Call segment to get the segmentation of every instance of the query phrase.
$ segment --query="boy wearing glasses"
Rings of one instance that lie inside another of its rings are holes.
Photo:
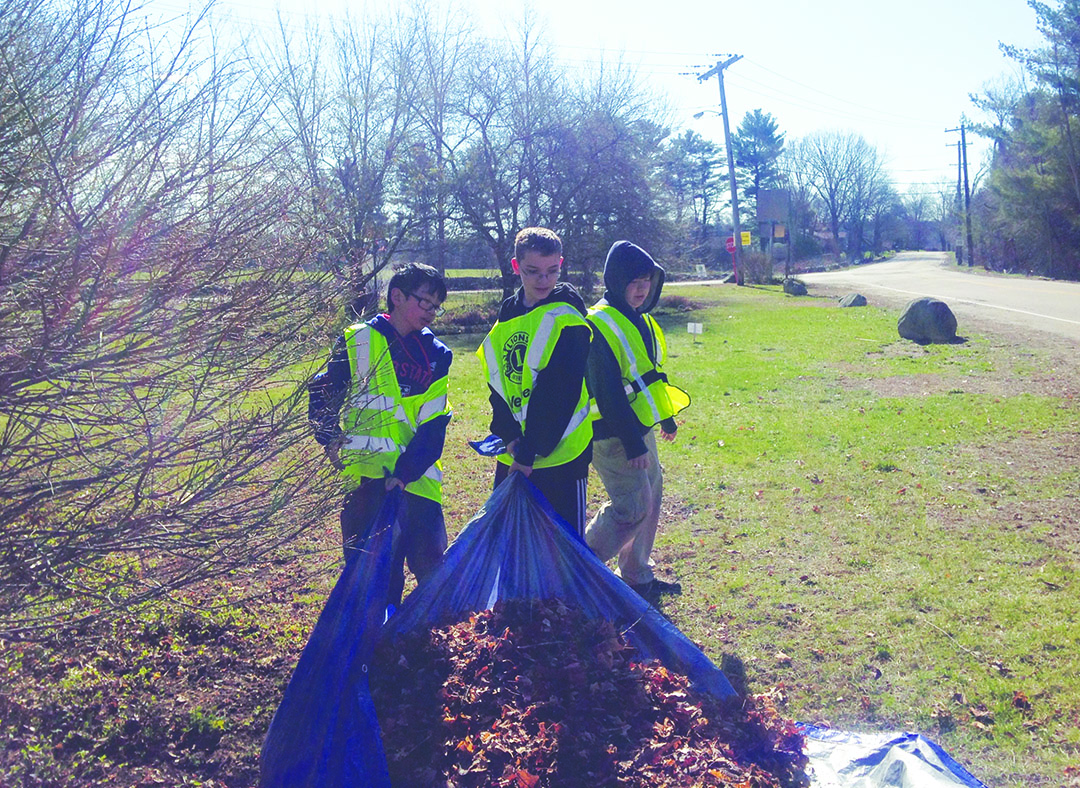
[[[309,386],[309,417],[315,429],[315,436],[333,465],[344,474],[347,490],[341,515],[341,529],[345,556],[348,560],[376,516],[386,493],[395,487],[405,491],[395,534],[388,604],[399,605],[404,587],[404,561],[419,582],[440,565],[448,542],[441,504],[441,456],[451,412],[447,399],[448,373],[453,354],[428,328],[433,319],[443,313],[442,305],[447,293],[444,280],[433,267],[412,262],[397,270],[389,281],[386,313],[348,327],[336,342],[326,369],[315,376]]]
[[[587,312],[582,297],[570,283],[558,281],[563,260],[561,238],[548,228],[523,228],[516,237],[512,268],[521,279],[521,287],[501,305],[498,319],[478,351],[488,382],[493,416],[489,430],[506,444],[508,451],[497,459],[495,486],[516,470],[533,481],[561,517],[583,535],[586,485],[591,454],[592,427],[589,417],[589,400],[585,385],[585,374],[592,332],[585,318]]]

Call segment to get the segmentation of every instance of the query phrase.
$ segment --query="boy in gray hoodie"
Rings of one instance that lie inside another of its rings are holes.
[[[674,416],[690,403],[684,391],[670,385],[663,370],[667,350],[662,330],[648,312],[658,303],[664,280],[664,270],[643,249],[623,239],[609,249],[604,270],[605,296],[589,310],[588,320],[594,327],[594,338],[590,348],[586,378],[600,416],[594,423],[593,463],[609,497],[586,528],[586,541],[602,561],[618,555],[618,573],[629,586],[652,602],[662,593],[681,593],[681,585],[658,580],[653,574],[650,556],[658,525],[663,483],[653,426],[660,424],[662,438],[673,442],[677,431]]]

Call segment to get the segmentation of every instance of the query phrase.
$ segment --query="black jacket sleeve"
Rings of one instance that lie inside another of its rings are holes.
[[[642,437],[642,426],[626,395],[618,362],[603,335],[597,335],[592,342],[588,359],[587,380],[591,394],[595,398],[602,420],[604,435],[616,437],[622,442],[627,459],[632,459],[647,453],[647,448]],[[597,437],[601,436],[599,423]]]
[[[515,419],[508,405],[495,391],[489,384],[489,399],[492,409],[492,419],[490,425],[490,432],[501,438],[504,444],[508,445],[512,442],[522,437],[520,426]]]
[[[530,399],[526,431],[515,452],[515,459],[523,465],[532,465],[537,455],[546,456],[556,448],[577,407],[588,360],[591,332],[587,324],[567,327],[560,334],[547,365],[537,373]]]
[[[316,441],[321,445],[326,446],[343,436],[339,421],[340,411],[348,395],[351,379],[351,374],[344,337],[342,336],[336,341],[326,368],[314,376],[308,385],[309,400],[308,415],[314,430]]]

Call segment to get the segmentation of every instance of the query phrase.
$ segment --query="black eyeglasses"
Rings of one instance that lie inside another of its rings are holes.
[[[432,313],[437,317],[444,314],[445,310],[440,304],[419,296],[412,292],[406,293],[407,297],[411,297],[416,299],[421,309],[427,312]]]

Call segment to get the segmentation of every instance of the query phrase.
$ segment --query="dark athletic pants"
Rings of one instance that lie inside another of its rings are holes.
[[[400,527],[393,540],[391,572],[388,599],[388,605],[400,606],[404,587],[404,568],[407,559],[408,568],[419,581],[441,565],[447,545],[447,535],[441,505],[427,498],[404,492],[398,518]],[[347,560],[358,543],[362,542],[380,509],[386,494],[384,479],[369,479],[346,494],[340,518],[344,553]]]
[[[539,489],[555,511],[575,529],[579,535],[584,536],[588,461],[581,463],[576,460],[566,464],[544,468],[534,468],[528,479]],[[496,488],[509,474],[509,465],[499,462],[496,467],[495,480]],[[582,475],[582,465],[585,471]]]

